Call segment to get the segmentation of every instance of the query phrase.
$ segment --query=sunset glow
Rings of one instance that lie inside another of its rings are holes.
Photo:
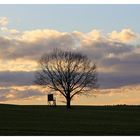
[[[94,105],[135,104],[140,104],[140,30],[139,26],[140,16],[138,13],[140,12],[140,5],[0,5],[0,103],[19,104],[47,104],[46,95],[49,91],[49,89],[43,89],[40,87],[34,85],[34,74],[38,67],[37,61],[38,61],[42,54],[50,52],[55,48],[60,48],[66,50],[70,50],[79,51],[89,56],[97,65],[99,88],[95,93],[89,97],[84,95],[76,97],[72,100],[72,104]],[[57,100],[57,104],[64,104],[65,99],[61,96],[57,94],[56,96]]]

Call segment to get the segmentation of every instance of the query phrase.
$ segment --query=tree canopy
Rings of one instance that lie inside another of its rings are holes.
[[[85,55],[78,52],[66,51],[64,51],[56,49],[57,50],[55,50],[48,54],[44,54],[39,61],[39,69],[36,74],[36,78],[35,83],[39,85],[46,86],[53,90],[58,91],[66,98],[67,104],[67,108],[70,108],[70,102],[73,97],[77,94],[88,93],[87,91],[93,89],[97,87],[97,82],[96,65]]]

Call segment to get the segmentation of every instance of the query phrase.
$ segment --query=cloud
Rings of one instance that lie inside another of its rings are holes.
[[[76,104],[95,105],[99,104],[102,105],[107,105],[112,104],[110,105],[119,104],[139,104],[140,92],[140,85],[136,85],[132,86],[132,85],[130,86],[125,86],[120,88],[114,89],[99,89],[99,91],[95,93],[93,91],[93,95],[95,96],[75,96],[74,100],[72,100],[72,104]],[[42,104],[46,105],[47,101],[46,98],[46,94],[36,87],[36,88],[32,86],[27,86],[23,87],[0,87],[0,103],[26,104]],[[66,102],[64,98],[65,97],[55,95],[57,99],[57,104],[61,104]]]
[[[38,65],[37,61],[29,60],[20,59],[12,60],[2,60],[4,59],[0,60],[0,72],[7,71],[13,72],[11,71],[19,72],[17,71],[21,72],[24,71],[22,72],[26,72],[35,71],[36,70]]]
[[[140,77],[139,73],[130,74],[128,71],[125,75],[125,71],[121,72],[98,72],[98,77],[99,89],[109,89],[114,88],[116,89],[125,86],[135,85],[140,83]],[[33,71],[27,72],[23,72],[25,71],[19,72],[14,71],[12,72],[9,71],[5,72],[0,72],[0,87],[18,86],[19,87],[30,86],[34,85],[35,76],[35,72]]]
[[[74,41],[72,37],[69,33],[63,33],[53,30],[35,30],[31,31],[26,31],[22,33],[19,35],[12,37],[7,36],[3,37],[0,38],[0,47],[1,45],[0,51],[1,49],[0,55],[1,59],[16,59],[20,58],[29,59],[39,59],[41,55],[45,52],[48,52],[54,49],[55,48],[68,49],[72,48],[73,45],[74,47]]]
[[[112,31],[109,35],[110,39],[111,39],[124,42],[129,42],[134,40],[138,37],[137,36],[131,29],[123,29],[123,30],[119,32],[115,31]]]
[[[98,80],[100,87],[98,88],[103,89],[112,89],[112,88],[116,89],[121,87],[133,85],[137,85],[140,84],[140,75],[138,74],[132,74],[125,72],[127,73],[126,75],[124,71],[122,72],[112,72],[104,73],[102,72],[98,74]]]
[[[25,31],[23,33],[18,39],[23,41],[30,42],[36,42],[40,40],[43,40],[51,38],[51,39],[55,39],[61,36],[65,35],[66,34],[55,30],[41,29],[43,30],[39,29],[35,29],[37,30]]]
[[[19,89],[20,88],[16,88],[18,89],[11,87],[0,89],[0,102],[10,101],[17,100],[22,100],[29,99],[34,97],[38,98],[36,97],[44,96],[44,94],[38,89],[33,89],[33,88],[29,86],[30,87],[26,87]]]
[[[15,86],[27,86],[27,85],[29,86],[35,84],[33,83],[34,79],[34,72],[16,72],[4,71],[2,72],[1,70],[0,75],[0,80],[1,78],[0,82],[0,86],[2,87]]]
[[[0,17],[0,26],[7,26],[7,25],[9,22],[8,18],[6,17]]]
[[[81,52],[89,56],[97,65],[97,69],[100,77],[102,77],[99,82],[102,88],[109,88],[123,86],[133,84],[139,84],[139,79],[140,64],[139,66],[140,58],[140,46],[132,45],[134,44],[130,44],[125,40],[130,40],[134,39],[136,34],[130,29],[124,29],[120,32],[116,32],[121,39],[111,39],[109,35],[105,35],[99,30],[93,30],[87,33],[76,31],[70,32],[72,33],[66,32],[62,32],[54,30],[44,29],[36,29],[38,30],[23,31],[16,35],[12,36],[5,36],[0,37],[0,62],[1,66],[0,71],[0,80],[1,78],[0,85],[3,86],[9,86],[16,85],[20,86],[27,85],[31,85],[33,78],[33,71],[35,71],[37,66],[36,62],[45,52],[49,52],[55,48],[59,48],[67,50],[71,49],[72,50]]]
[[[120,54],[130,51],[135,48],[132,45],[126,44],[123,42],[118,42],[115,40],[111,40],[106,36],[102,35],[101,31],[96,30],[92,30],[92,31],[88,33],[84,33],[76,31],[72,32],[73,33],[64,32],[60,32],[55,30],[43,29],[36,29],[38,30],[25,31],[21,32],[17,35],[10,37],[12,36],[4,36],[0,38],[0,51],[1,49],[0,55],[1,59],[17,59],[21,58],[28,59],[38,59],[44,52],[48,52],[55,48],[59,48],[67,50],[70,49],[81,50],[86,51],[86,49],[88,49],[93,52],[88,52],[90,53],[94,53],[93,55],[96,57],[103,57],[109,53]],[[10,31],[10,29],[4,28],[2,29]],[[16,32],[16,30],[13,31]]]
[[[9,29],[6,27],[1,27],[1,31],[4,33],[8,33],[12,35],[16,35],[20,33],[21,32],[16,29]]]
[[[43,54],[47,52],[48,53],[55,48],[60,48],[66,50],[71,50],[81,52],[87,55],[97,64],[98,80],[100,86],[98,90],[101,90],[100,95],[105,94],[109,95],[111,100],[112,95],[116,97],[116,93],[120,93],[117,99],[112,100],[109,102],[120,103],[127,102],[131,103],[130,99],[123,100],[119,100],[122,94],[126,93],[130,94],[130,92],[137,93],[140,89],[135,86],[140,84],[140,78],[139,74],[140,68],[139,61],[140,63],[140,46],[137,36],[139,35],[130,29],[123,29],[119,32],[115,30],[110,33],[105,34],[100,30],[95,29],[88,32],[87,33],[78,31],[68,32],[61,32],[56,30],[44,29],[39,29],[24,31],[20,31],[16,29],[11,29],[7,27],[9,20],[5,17],[1,17],[0,20],[1,31],[0,42],[0,101],[3,102],[23,100],[29,100],[33,98],[39,98],[43,96],[43,91],[40,90],[39,87],[33,88],[34,74],[37,67],[37,61],[41,56]],[[138,45],[132,44],[136,39]],[[110,101],[108,99],[107,103]],[[139,101],[134,101],[135,103]]]

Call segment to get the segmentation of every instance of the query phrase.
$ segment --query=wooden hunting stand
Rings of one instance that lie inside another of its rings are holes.
[[[54,98],[53,94],[48,94],[48,105],[51,106],[56,106],[56,98]]]

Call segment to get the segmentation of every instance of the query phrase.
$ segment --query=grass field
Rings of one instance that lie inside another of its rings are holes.
[[[67,110],[64,106],[57,106],[56,108],[47,106],[28,106],[4,105],[0,105],[0,136],[7,135],[16,135],[20,136],[27,135],[39,135],[37,136],[44,135],[48,136],[51,135],[56,136],[61,136],[65,135],[69,136],[76,135],[74,136],[82,135],[87,136],[92,135],[90,136],[117,135],[140,135],[140,106],[73,106],[71,110]]]

